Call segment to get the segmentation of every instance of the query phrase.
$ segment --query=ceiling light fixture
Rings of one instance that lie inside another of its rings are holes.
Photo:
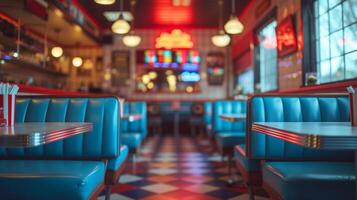
[[[225,31],[229,34],[239,34],[243,32],[244,28],[243,24],[240,22],[238,18],[235,14],[235,0],[232,0],[232,13],[229,20],[228,20],[224,26]]]
[[[73,66],[78,68],[79,67],[83,64],[83,59],[81,57],[77,56],[72,59],[72,64]]]
[[[211,40],[214,45],[218,47],[224,47],[228,46],[231,40],[230,36],[226,34],[222,31],[219,32],[219,33],[211,37]]]
[[[103,5],[109,5],[114,4],[116,0],[94,0],[95,3]]]
[[[51,55],[55,58],[59,58],[63,55],[63,51],[62,47],[58,46],[56,46],[52,48],[51,51]],[[55,29],[55,31],[57,35],[57,43],[59,39],[60,29]]]
[[[132,30],[129,34],[124,36],[122,39],[123,42],[125,46],[130,47],[136,47],[140,44],[142,39],[141,38],[138,34],[137,36],[133,30],[134,25],[135,21],[135,17],[134,11],[135,11],[134,7],[136,3],[136,0],[131,0],[131,12],[133,16],[132,25],[131,30]]]
[[[220,47],[225,47],[229,45],[231,40],[230,36],[226,34],[223,30],[222,25],[222,12],[223,0],[219,0],[218,2],[219,10],[219,30],[217,34],[211,37],[211,41],[215,46]]]
[[[124,19],[122,15],[123,9],[123,0],[121,0],[120,3],[120,12],[119,19],[113,23],[111,28],[114,33],[121,34],[125,34],[129,32],[131,27],[130,28],[130,24]]]

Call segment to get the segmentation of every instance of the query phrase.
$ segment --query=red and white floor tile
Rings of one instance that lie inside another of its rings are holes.
[[[135,159],[135,164],[128,162],[125,172],[121,177],[119,183],[112,190],[111,200],[131,200],[135,199],[150,200],[215,200],[221,199],[238,200],[248,200],[247,188],[242,183],[238,183],[230,186],[225,183],[228,178],[226,164],[219,155],[213,153],[208,151],[195,140],[187,137],[176,139],[173,137],[166,137],[161,139],[155,138],[151,138],[146,142],[141,151],[141,155]],[[267,200],[268,198],[260,196],[256,196],[256,200]],[[97,200],[104,200],[104,196],[102,196]],[[238,181],[242,178],[238,176]]]

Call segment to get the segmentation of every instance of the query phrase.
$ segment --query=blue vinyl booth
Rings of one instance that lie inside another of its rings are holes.
[[[203,119],[205,126],[206,133],[210,136],[212,135],[212,102],[205,102],[204,105],[204,113],[203,118],[205,119]]]
[[[81,134],[62,140],[32,148],[0,148],[0,185],[1,199],[14,200],[46,199],[57,200],[76,200],[95,199],[106,185],[109,192],[111,186],[117,182],[119,174],[123,167],[127,154],[127,148],[124,146],[120,147],[119,110],[119,100],[115,97],[96,97],[92,98],[86,97],[71,98],[61,97],[18,97],[16,103],[16,122],[91,122],[93,125],[93,131]]]
[[[146,102],[136,102],[132,101],[134,102],[125,102],[124,105],[124,115],[133,114],[139,114],[141,115],[141,119],[133,121],[128,120],[130,119],[122,120],[121,123],[121,132],[122,132],[121,136],[123,143],[124,144],[129,147],[129,151],[136,153],[139,151],[141,144],[143,141],[147,136],[147,107]]]
[[[304,148],[260,133],[251,131],[251,125],[255,122],[345,122],[349,121],[349,100],[347,96],[315,95],[266,95],[264,96],[255,96],[250,99],[248,103],[247,140],[246,144],[240,144],[235,147],[235,154],[236,164],[250,190],[251,199],[254,199],[253,191],[263,185],[273,199],[286,199],[290,200],[307,199],[322,199],[326,200],[339,199],[354,199],[354,167],[353,163],[354,155],[351,151],[320,150]]]
[[[246,121],[244,120],[233,122],[226,121],[220,118],[220,114],[246,114],[246,101],[242,100],[236,100],[232,101],[224,100],[222,101],[217,101],[213,103],[213,113],[212,117],[213,121],[213,133],[218,147],[220,152],[224,156],[228,156],[228,169],[229,169],[228,173],[231,174],[231,164],[235,145],[240,144],[245,144]]]

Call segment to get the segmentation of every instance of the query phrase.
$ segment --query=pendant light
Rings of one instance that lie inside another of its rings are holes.
[[[123,18],[123,0],[120,0],[120,12],[118,20],[113,23],[111,28],[114,33],[121,34],[125,34],[129,32],[131,27],[130,28],[130,24]]]
[[[228,46],[231,40],[230,36],[224,33],[222,26],[222,12],[223,0],[219,0],[218,2],[219,8],[219,30],[217,34],[211,37],[211,41],[215,46],[220,47],[224,47]]]
[[[77,56],[73,57],[72,61],[72,65],[77,68],[81,66],[82,66],[83,62],[83,60],[80,56]],[[76,51],[77,51],[79,45],[79,43],[77,43],[76,46]],[[75,52],[77,53],[79,52],[77,52]]]
[[[94,0],[95,3],[103,5],[109,5],[114,4],[116,0]]]
[[[243,24],[240,22],[238,18],[235,14],[235,0],[232,0],[232,13],[229,20],[228,20],[224,26],[225,31],[229,34],[239,34],[243,32],[244,28]]]
[[[133,29],[134,28],[135,18],[134,7],[136,3],[136,0],[131,0],[131,12],[133,16],[131,32],[127,35],[125,35],[122,39],[123,42],[125,46],[130,47],[136,47],[140,44],[142,39],[141,38],[139,35],[136,35]]]
[[[51,51],[51,55],[56,58],[58,58],[62,56],[63,55],[63,51],[62,47],[58,46],[56,46],[52,48]],[[58,42],[60,31],[60,29],[55,29],[55,31],[57,34],[57,40]]]

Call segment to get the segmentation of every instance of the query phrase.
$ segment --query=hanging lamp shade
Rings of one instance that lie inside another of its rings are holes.
[[[51,55],[56,58],[58,58],[62,56],[63,54],[63,49],[61,47],[57,46],[56,46],[52,48],[51,51]]]
[[[78,57],[74,57],[72,60],[72,65],[75,67],[80,67],[83,63],[83,59],[82,58],[77,56]]]
[[[116,0],[94,0],[95,3],[103,5],[109,5],[114,4]]]
[[[125,35],[122,39],[123,42],[125,46],[130,47],[137,47],[141,42],[142,38],[140,36],[133,33],[131,34]]]
[[[228,20],[224,26],[225,31],[229,34],[239,34],[243,32],[244,28],[243,24],[240,22],[237,16],[231,15],[230,19]]]
[[[229,45],[231,40],[230,36],[229,35],[224,33],[223,31],[219,31],[219,33],[211,37],[211,41],[215,46],[220,47],[225,47]]]
[[[111,28],[114,33],[121,34],[125,34],[129,32],[131,27],[130,28],[130,24],[120,16],[118,20],[113,23]]]

